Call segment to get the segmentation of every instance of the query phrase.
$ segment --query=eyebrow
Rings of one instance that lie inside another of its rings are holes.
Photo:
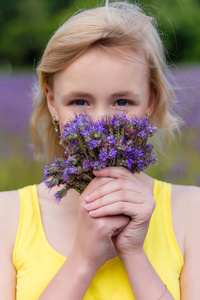
[[[125,90],[123,91],[119,91],[115,93],[111,94],[111,98],[124,97],[133,97],[137,100],[139,98],[139,94],[134,92],[135,91],[129,90]],[[86,92],[80,91],[71,91],[73,92],[68,92],[70,93],[64,95],[63,98],[64,99],[66,99],[72,97],[81,97],[79,98],[84,97],[82,98],[86,97],[94,99],[94,96],[91,94]]]
[[[64,95],[63,98],[64,99],[68,98],[69,97],[92,97],[93,99],[93,96],[89,93],[78,91],[74,91],[70,92]]]
[[[124,97],[122,96],[131,97],[129,96],[136,98],[140,97],[139,96],[139,94],[134,92],[134,91],[129,90],[131,91],[126,90],[128,91],[120,91],[113,94],[112,93],[112,97]]]

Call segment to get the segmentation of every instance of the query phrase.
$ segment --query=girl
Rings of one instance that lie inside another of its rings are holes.
[[[123,167],[110,167],[94,173],[95,177],[80,196],[75,190],[71,189],[58,205],[54,197],[57,187],[49,191],[44,183],[15,191],[1,193],[0,210],[1,237],[0,246],[0,298],[11,300],[56,300],[104,299],[169,300],[177,300],[200,299],[200,234],[199,229],[200,193],[199,188],[178,186],[156,180],[143,173],[133,174]],[[124,2],[116,2],[105,6],[78,13],[61,26],[49,41],[37,70],[40,84],[36,98],[37,105],[32,118],[32,135],[37,151],[42,151],[51,158],[55,155],[62,158],[63,154],[56,131],[77,114],[85,112],[91,115],[94,120],[104,115],[122,113],[143,118],[148,114],[162,132],[167,131],[169,135],[177,125],[177,120],[170,110],[171,90],[164,75],[165,63],[163,47],[152,18],[146,15],[138,6]]]

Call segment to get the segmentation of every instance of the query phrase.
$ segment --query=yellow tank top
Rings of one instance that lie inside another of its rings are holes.
[[[16,300],[36,300],[41,295],[43,291],[61,267],[67,258],[55,251],[48,242],[45,235],[42,223],[36,185],[29,186],[19,190],[21,204],[19,226],[13,253],[13,262],[17,271]],[[151,263],[163,281],[167,286],[175,300],[180,300],[179,278],[183,264],[183,259],[175,238],[172,225],[171,216],[170,200],[171,196],[171,185],[166,183],[155,180],[154,187],[154,194],[156,201],[156,207],[152,216],[147,236],[145,240],[144,249]],[[117,257],[105,263],[98,271],[86,293],[84,300],[135,300],[133,296],[124,267],[119,258]]]

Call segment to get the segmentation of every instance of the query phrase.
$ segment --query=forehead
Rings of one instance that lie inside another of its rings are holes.
[[[102,49],[98,47],[93,47],[88,50],[68,65],[62,70],[54,75],[54,85],[61,85],[62,81],[70,83],[75,82],[78,84],[82,84],[87,83],[91,84],[94,80],[100,83],[106,80],[111,81],[115,80],[119,82],[119,78],[123,83],[127,82],[131,80],[137,82],[144,80],[148,81],[149,73],[149,69],[147,60],[144,52],[140,51],[133,50],[120,47],[112,48]]]

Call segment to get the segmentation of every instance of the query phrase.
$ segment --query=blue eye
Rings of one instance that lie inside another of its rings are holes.
[[[79,106],[84,106],[86,102],[85,100],[75,100],[74,103],[75,104]]]
[[[117,100],[117,105],[120,106],[125,106],[129,103],[128,102],[127,100],[119,99],[121,100]]]

